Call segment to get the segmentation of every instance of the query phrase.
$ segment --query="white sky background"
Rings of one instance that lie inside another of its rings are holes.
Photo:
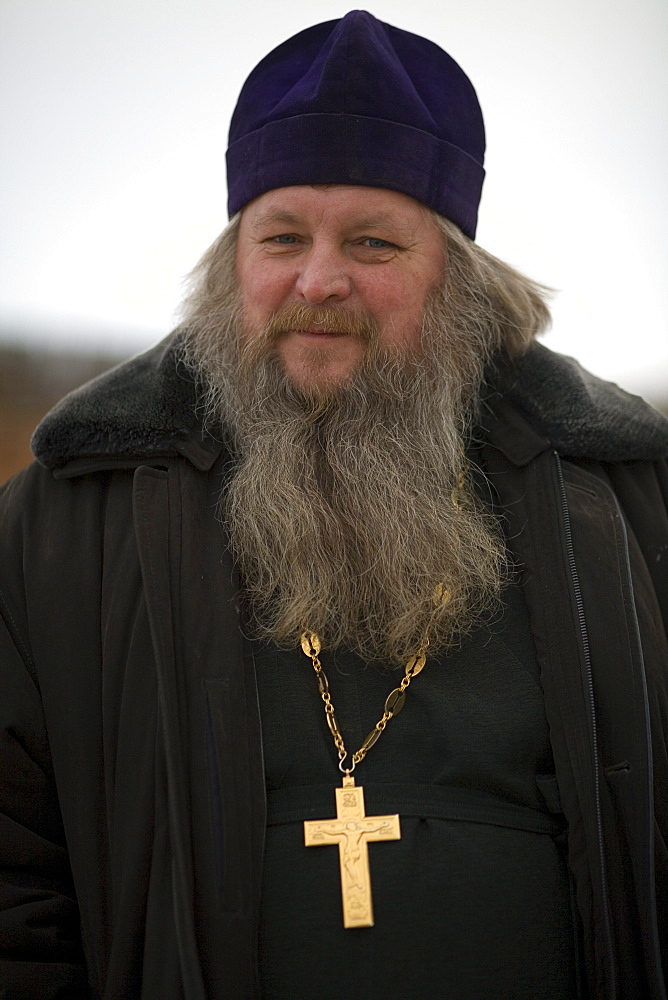
[[[0,335],[77,345],[82,350],[141,350],[170,331],[181,295],[181,280],[227,222],[224,159],[229,118],[245,75],[269,49],[304,27],[345,14],[349,6],[324,0],[42,0],[0,0],[0,132],[4,160],[0,206]],[[668,396],[667,192],[668,4],[661,0],[378,0],[370,8],[377,17],[435,40],[461,64],[476,86],[486,120],[488,150],[478,240],[482,246],[559,291],[548,346],[577,357],[590,369],[656,401]]]

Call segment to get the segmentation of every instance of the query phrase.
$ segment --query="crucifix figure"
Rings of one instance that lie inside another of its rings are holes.
[[[306,847],[338,843],[344,928],[374,926],[367,843],[375,841],[394,840],[401,838],[399,815],[394,815],[366,817],[365,810],[363,788],[355,786],[354,779],[348,774],[343,777],[343,786],[336,789],[337,819],[304,822],[304,834]]]

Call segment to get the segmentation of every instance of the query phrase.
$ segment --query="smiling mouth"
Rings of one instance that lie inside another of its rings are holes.
[[[319,328],[304,329],[293,329],[292,332],[300,336],[309,337],[318,337],[337,338],[349,336],[351,335],[346,332],[333,331]]]
[[[278,310],[269,317],[265,330],[268,341],[275,343],[287,336],[295,336],[305,342],[316,343],[319,337],[322,345],[346,337],[361,341],[362,343],[373,342],[377,335],[378,325],[374,318],[366,312],[355,312],[340,308],[324,307],[316,307],[294,304]]]

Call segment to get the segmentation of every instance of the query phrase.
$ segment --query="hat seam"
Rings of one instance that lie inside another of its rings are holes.
[[[343,77],[343,114],[348,115],[348,77],[350,58],[350,48],[352,31],[348,30],[345,53],[345,63]]]
[[[461,147],[426,130],[401,122],[390,119],[347,113],[319,112],[310,112],[306,114],[294,115],[266,122],[258,128],[236,139],[228,148],[227,153],[229,154],[241,144],[258,136],[264,129],[276,127],[280,123],[296,121],[300,119],[313,118],[323,119],[328,118],[340,120],[346,118],[362,122],[367,121],[375,123],[384,123],[402,128],[429,138],[440,145],[447,146],[457,151],[469,160],[484,174],[485,169],[476,158]]]

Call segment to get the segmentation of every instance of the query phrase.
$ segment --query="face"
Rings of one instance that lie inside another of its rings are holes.
[[[259,197],[244,208],[239,228],[236,269],[242,295],[246,336],[257,337],[271,319],[277,316],[276,350],[289,378],[300,388],[316,388],[322,384],[335,385],[348,378],[363,358],[368,337],[362,331],[372,325],[379,347],[404,353],[418,344],[423,305],[444,270],[443,239],[427,208],[407,195],[383,189],[358,186],[334,185],[326,187],[296,186],[275,189]],[[287,323],[281,323],[280,310],[286,310]],[[366,320],[355,333],[355,319]]]

